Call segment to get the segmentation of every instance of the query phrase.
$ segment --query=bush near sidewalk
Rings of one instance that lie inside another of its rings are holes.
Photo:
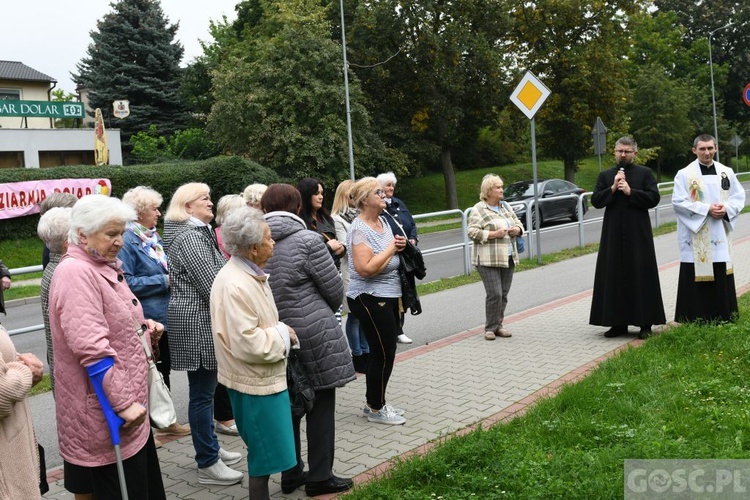
[[[747,459],[750,454],[750,324],[750,295],[740,298],[741,317],[735,324],[713,325],[685,324],[650,339],[640,348],[627,349],[601,364],[587,378],[563,388],[556,396],[542,400],[525,415],[509,422],[451,439],[425,455],[396,463],[386,476],[356,489],[347,499],[398,499],[541,498],[588,499],[623,498],[624,459]]]

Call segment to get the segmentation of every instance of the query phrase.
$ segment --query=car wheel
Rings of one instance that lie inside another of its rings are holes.
[[[531,218],[532,224],[531,228],[535,229],[537,228],[536,219],[536,211],[532,209]],[[544,222],[544,217],[542,212],[540,208],[539,215],[539,216],[542,226]],[[524,226],[527,227],[529,226]]]
[[[570,219],[574,222],[578,222],[578,210],[577,205],[575,205],[571,214]],[[583,215],[585,216],[588,206],[587,208],[587,203],[585,199],[584,198],[582,205],[583,211]]]

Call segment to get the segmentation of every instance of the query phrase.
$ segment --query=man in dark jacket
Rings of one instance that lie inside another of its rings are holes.
[[[640,326],[639,338],[646,338],[651,334],[651,325],[666,323],[661,293],[649,211],[659,203],[660,197],[656,181],[650,169],[633,163],[637,150],[636,141],[629,137],[621,137],[615,145],[615,157],[618,164],[600,173],[592,197],[592,204],[597,208],[605,208],[599,251],[597,259],[590,317],[590,324],[612,327],[603,335],[607,337],[615,337],[627,333],[628,325]]]

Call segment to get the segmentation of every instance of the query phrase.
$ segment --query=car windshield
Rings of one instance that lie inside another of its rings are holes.
[[[534,192],[534,185],[532,181],[527,182],[517,182],[509,185],[504,191],[504,197],[517,196],[533,196]]]

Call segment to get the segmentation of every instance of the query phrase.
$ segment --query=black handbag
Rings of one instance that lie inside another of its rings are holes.
[[[313,408],[315,397],[315,392],[305,369],[295,350],[290,350],[287,361],[287,382],[292,414],[295,418],[300,418]]]
[[[400,254],[407,273],[411,273],[417,279],[423,279],[426,275],[426,268],[423,256],[419,248],[407,239],[406,242],[406,246]]]
[[[426,267],[423,255],[420,249],[410,241],[401,225],[395,217],[387,211],[384,211],[396,224],[400,229],[406,241],[406,246],[399,254],[402,262],[406,269],[406,272],[411,274],[417,279],[422,280],[426,275]]]
[[[416,289],[416,285],[413,273],[407,271],[407,267],[403,256],[400,260],[399,269],[398,269],[402,293],[401,300],[404,311],[409,309],[412,315],[417,315],[422,313],[421,301],[420,300]]]

